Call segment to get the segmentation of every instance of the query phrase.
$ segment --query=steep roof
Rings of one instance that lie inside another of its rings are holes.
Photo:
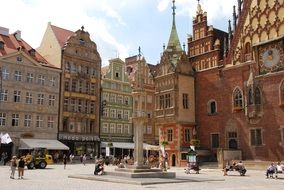
[[[17,32],[21,32],[19,31],[15,32],[15,33],[7,35],[1,34],[0,35],[0,43],[1,41],[4,45],[3,49],[0,48],[0,56],[4,56],[15,52],[22,51],[29,55],[30,55],[30,57],[39,63],[40,63],[43,65],[53,67],[53,65],[49,63],[46,59],[44,59],[42,55],[41,55],[26,42],[20,37],[17,39],[16,35],[20,35]],[[31,54],[31,51],[34,51],[34,55]]]
[[[175,21],[175,13],[176,15],[175,10],[176,8],[174,3],[176,2],[174,0],[173,3],[173,8],[172,6],[173,12],[173,19],[171,31],[168,43],[166,50],[167,51],[182,51],[182,50],[179,39],[177,32]]]
[[[62,48],[67,40],[68,40],[69,37],[75,34],[75,33],[69,30],[65,29],[52,25],[50,25],[61,47]]]

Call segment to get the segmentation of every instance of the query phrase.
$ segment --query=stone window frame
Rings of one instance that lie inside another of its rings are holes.
[[[207,112],[209,116],[216,115],[217,113],[217,101],[214,99],[210,99],[207,103]],[[215,103],[215,110],[213,113],[212,108],[212,103]]]
[[[168,142],[172,142],[173,140],[173,134],[174,136],[173,128],[168,128],[167,131],[167,140]]]
[[[2,127],[6,126],[7,120],[7,114],[3,112],[0,112],[0,126]]]
[[[239,111],[243,109],[244,105],[244,99],[243,92],[239,86],[238,86],[234,88],[232,95],[232,105],[233,111]],[[236,97],[236,95],[240,95],[242,97]]]
[[[103,123],[102,126],[102,133],[108,133],[109,131],[109,123]]]
[[[191,129],[192,128],[188,127],[184,129],[184,142],[189,143],[191,139]]]

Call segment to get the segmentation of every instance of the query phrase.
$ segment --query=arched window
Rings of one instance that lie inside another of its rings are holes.
[[[212,115],[217,113],[217,104],[215,100],[210,100],[207,105],[207,107],[208,115]]]
[[[234,102],[234,106],[232,107],[237,108],[242,108],[243,106],[243,101],[242,94],[239,88],[236,88],[233,93]]]
[[[256,88],[255,91],[255,104],[257,104],[257,105],[261,104],[261,93],[259,88]]]
[[[281,103],[284,103],[284,80],[281,84],[280,89],[280,99]]]
[[[249,88],[248,95],[248,105],[252,105],[253,103],[253,93],[252,88]]]

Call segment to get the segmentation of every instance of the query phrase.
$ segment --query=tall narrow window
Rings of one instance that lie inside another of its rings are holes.
[[[26,80],[27,78],[27,83],[33,83],[33,77],[34,79],[33,73],[27,73],[27,77]]]
[[[25,115],[24,124],[25,127],[31,127],[32,116],[28,114],[29,115]]]
[[[281,84],[280,89],[280,100],[283,105],[284,103],[284,80]]]
[[[21,91],[19,91],[15,90],[14,93],[14,102],[20,102],[20,97]]]
[[[168,129],[167,132],[167,141],[170,142],[173,140],[173,130],[172,129]]]
[[[12,126],[19,126],[19,114],[12,114]]]
[[[37,104],[42,105],[43,105],[44,99],[44,94],[38,94]]]
[[[262,144],[262,133],[261,129],[251,129],[250,131],[251,145],[254,146],[261,146]]]
[[[184,141],[188,143],[189,141],[190,143],[190,128],[186,128],[184,132]]]
[[[52,116],[48,116],[48,120],[47,127],[49,128],[53,128],[54,126],[55,120],[54,122],[54,117]]]
[[[183,107],[184,109],[188,109],[189,108],[188,103],[188,94],[183,94]]]
[[[252,88],[249,88],[248,95],[248,105],[252,105],[253,103],[253,93]]]
[[[49,95],[49,106],[55,106],[55,95]]]
[[[42,75],[39,75],[38,78],[38,84],[43,85],[44,85],[45,79],[46,78]]]
[[[255,91],[255,104],[257,105],[261,104],[261,93],[259,88],[256,88]]]
[[[6,113],[0,113],[0,126],[5,126],[6,124]]]
[[[7,100],[8,102],[8,90],[4,89],[3,89],[0,95],[0,101],[6,102]]]
[[[39,115],[37,115],[36,118],[36,127],[41,128],[39,127],[43,127],[43,117]]]
[[[22,79],[22,75],[21,71],[15,71],[15,80],[17,81],[21,81]]]
[[[160,109],[163,109],[164,107],[164,95],[161,95],[160,98]]]
[[[234,103],[234,108],[242,108],[243,106],[243,101],[242,94],[239,88],[236,88],[233,93]]]
[[[26,92],[26,104],[32,104],[32,93],[30,92]]]
[[[211,100],[209,101],[207,107],[208,105],[207,111],[208,109],[208,115],[212,115],[217,113],[217,104],[215,100]]]
[[[2,67],[2,79],[4,80],[8,80],[9,78],[9,73],[8,69],[4,67],[3,69]]]

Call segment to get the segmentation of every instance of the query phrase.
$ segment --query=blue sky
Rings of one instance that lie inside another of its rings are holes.
[[[107,65],[109,59],[119,57],[123,59],[138,53],[138,47],[141,46],[143,55],[149,63],[156,64],[160,59],[160,55],[163,48],[163,43],[167,44],[170,32],[172,21],[172,0],[47,0],[6,0],[1,2],[1,13],[0,26],[5,27],[10,29],[10,33],[20,30],[22,31],[22,36],[32,47],[37,48],[40,44],[48,23],[70,30],[75,31],[84,25],[86,31],[90,33],[92,40],[96,42],[100,54],[102,58],[102,64]],[[199,0],[204,11],[207,11],[208,20],[208,24],[225,31],[227,30],[228,19],[231,19],[233,5],[237,4],[237,0]],[[178,34],[181,43],[186,42],[187,34],[192,34],[192,17],[196,15],[197,0],[176,0],[176,22]]]

